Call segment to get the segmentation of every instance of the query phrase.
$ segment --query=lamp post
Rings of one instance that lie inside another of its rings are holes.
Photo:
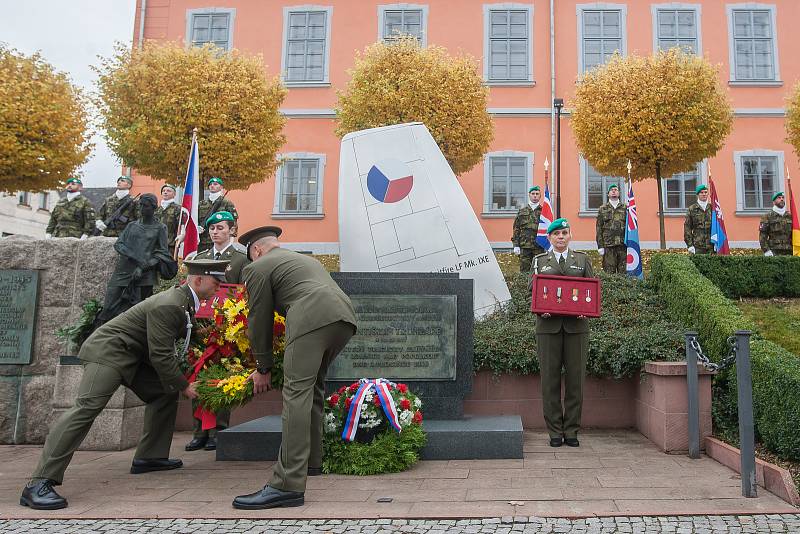
[[[556,164],[556,218],[561,217],[561,191],[560,187],[561,183],[561,175],[560,171],[561,167],[560,162],[561,159],[560,154],[560,125],[561,113],[564,103],[563,98],[554,98],[553,105],[555,107],[557,115],[556,128],[557,133],[556,148],[557,159]]]

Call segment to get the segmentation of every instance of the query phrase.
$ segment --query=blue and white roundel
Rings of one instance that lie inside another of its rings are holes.
[[[403,162],[396,159],[387,159],[376,162],[370,169],[367,176],[367,187],[372,197],[378,201],[384,203],[395,203],[407,197],[413,186],[413,174],[409,166]]]
[[[635,248],[631,247],[627,247],[627,251],[626,268],[627,271],[635,271],[639,268],[641,259],[640,258],[640,252]]]

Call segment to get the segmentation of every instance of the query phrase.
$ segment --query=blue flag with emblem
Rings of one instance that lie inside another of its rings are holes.
[[[627,249],[626,270],[627,275],[642,279],[643,275],[639,237],[637,210],[631,181],[629,182],[627,196],[627,209],[625,239],[625,244]]]

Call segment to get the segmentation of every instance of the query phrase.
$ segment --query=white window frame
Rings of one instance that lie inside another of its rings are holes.
[[[331,32],[332,24],[333,6],[309,5],[300,5],[298,6],[288,6],[283,8],[283,32],[281,58],[281,79],[285,86],[290,87],[326,87],[330,86],[330,78]],[[287,64],[289,19],[291,14],[296,13],[315,12],[322,11],[326,13],[326,28],[324,57],[323,74],[323,80],[305,81],[291,81],[287,80]]]
[[[279,164],[275,177],[275,185],[272,218],[277,219],[319,219],[324,217],[323,206],[324,180],[324,176],[327,158],[326,154],[305,152],[294,152],[290,153],[281,154],[278,159],[282,162],[286,160],[304,159],[311,160],[317,160],[318,164],[317,203],[315,212],[281,212],[283,163]]]
[[[38,209],[41,210],[49,211],[49,206],[50,194],[49,190],[44,192],[41,192],[37,194],[38,205]]]
[[[225,50],[229,51],[233,49],[234,26],[236,13],[236,8],[209,7],[207,8],[186,9],[186,19],[185,42],[187,47],[193,46],[192,35],[193,21],[194,17],[200,15],[229,14],[229,21],[227,46]]]
[[[659,27],[658,20],[658,15],[660,11],[671,11],[675,10],[686,11],[694,11],[695,17],[696,36],[697,44],[696,55],[703,57],[701,22],[702,6],[698,4],[674,2],[669,3],[653,4],[651,7],[653,38],[653,52],[660,50],[659,45],[659,38],[658,31]]]
[[[667,208],[667,194],[666,181],[672,178],[672,176],[668,177],[662,177],[662,190],[664,211],[665,215],[677,215],[684,216],[687,210],[689,206],[689,204],[682,208]],[[696,186],[703,184],[708,185],[707,170],[707,161],[703,160],[696,165],[698,173],[698,180]]]
[[[483,4],[483,79],[485,84],[489,86],[531,86],[535,85],[534,74],[534,55],[533,51],[534,45],[534,4],[510,3]],[[526,79],[512,80],[496,80],[490,79],[490,43],[491,11],[505,11],[507,10],[527,11],[528,15],[528,71]]]
[[[579,76],[586,72],[584,61],[584,46],[583,15],[585,11],[619,11],[621,19],[620,21],[621,35],[621,48],[620,53],[623,57],[627,57],[627,4],[597,2],[592,3],[576,4],[577,33],[578,67]]]
[[[17,206],[32,207],[31,193],[26,191],[21,191],[17,193]]]
[[[780,75],[780,70],[778,50],[778,35],[777,18],[776,13],[777,9],[775,4],[767,4],[755,2],[746,2],[748,3],[726,4],[728,31],[729,71],[729,85],[752,86],[779,86],[783,85]],[[736,57],[734,33],[734,12],[740,10],[750,10],[769,11],[772,27],[772,43],[774,67],[774,78],[771,80],[739,80],[736,76]]]
[[[758,215],[769,212],[772,206],[766,206],[762,208],[745,208],[744,203],[744,180],[742,160],[743,157],[777,157],[776,191],[782,191],[785,178],[784,172],[785,166],[784,152],[780,151],[764,149],[754,149],[743,151],[734,151],[734,162],[736,178],[736,215]]]
[[[509,150],[491,152],[486,154],[484,160],[484,194],[483,211],[482,216],[485,218],[504,218],[508,217],[512,218],[516,216],[518,209],[512,209],[498,210],[492,209],[492,195],[491,186],[492,182],[491,167],[492,159],[499,157],[507,158],[510,157],[525,158],[526,181],[525,192],[527,202],[527,190],[533,186],[533,171],[535,159],[535,154],[532,152],[528,152]]]
[[[579,216],[588,216],[595,217],[600,208],[588,208],[588,168],[591,166],[585,158],[580,157],[579,167],[580,169],[580,205]],[[627,188],[626,179],[622,177],[616,177],[619,179],[616,182],[620,189],[620,202],[626,202]],[[605,192],[604,204],[607,200],[607,192]]]
[[[422,4],[397,3],[393,4],[378,5],[378,41],[385,42],[387,37],[384,32],[385,30],[385,16],[387,11],[421,11],[421,24],[420,43],[423,48],[427,46],[427,34],[429,6]]]

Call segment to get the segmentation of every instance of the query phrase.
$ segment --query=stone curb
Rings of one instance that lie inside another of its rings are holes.
[[[789,471],[778,466],[756,458],[756,474],[757,484],[793,506],[800,506],[800,496]],[[713,459],[740,474],[740,450],[713,437],[705,437],[705,453]]]

